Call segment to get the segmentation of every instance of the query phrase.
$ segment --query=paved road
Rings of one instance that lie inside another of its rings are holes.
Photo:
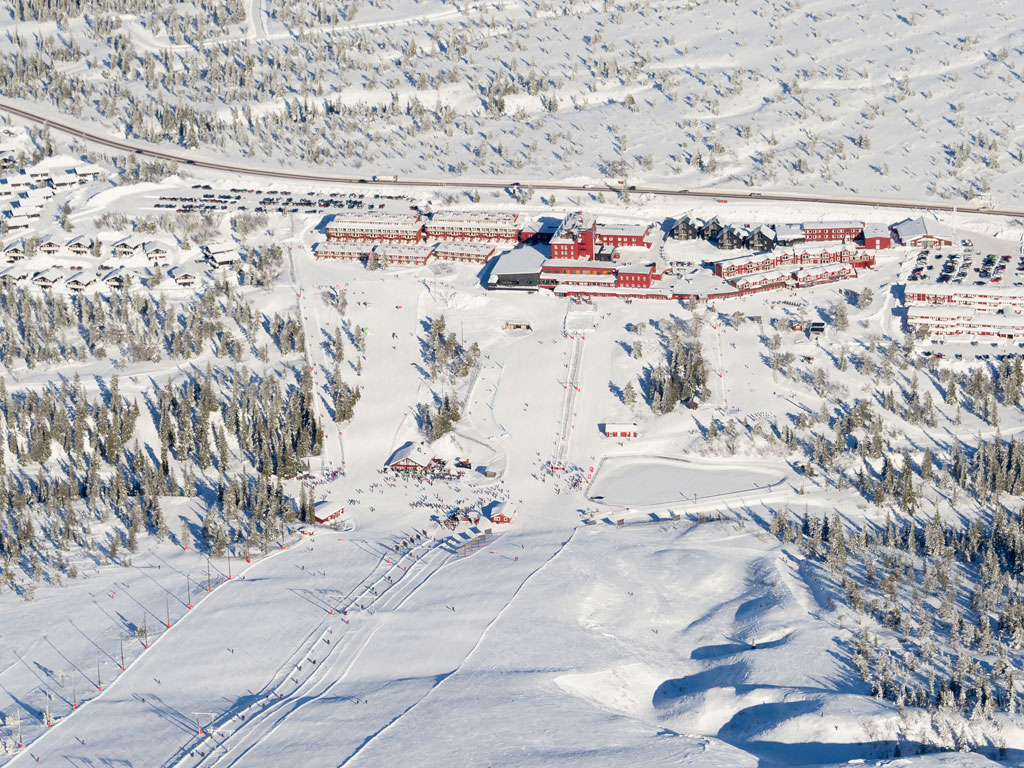
[[[604,183],[582,184],[550,180],[532,180],[513,177],[484,179],[455,178],[439,179],[407,178],[382,178],[295,171],[213,161],[184,149],[171,151],[140,141],[130,141],[90,129],[83,129],[69,118],[54,118],[42,115],[6,100],[0,100],[0,110],[12,115],[105,147],[134,154],[228,173],[307,182],[328,183],[352,183],[407,187],[504,188],[515,186],[529,186],[537,190],[582,191],[622,191],[623,187]],[[933,201],[916,201],[846,196],[706,189],[696,190],[631,185],[628,190],[633,193],[676,197],[709,198],[722,201],[746,199],[773,202],[825,203],[879,208],[945,211],[957,210],[992,216],[1024,217],[1024,209],[1001,208],[984,209],[963,205]]]

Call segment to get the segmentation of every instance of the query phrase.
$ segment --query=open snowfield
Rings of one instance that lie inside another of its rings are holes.
[[[348,352],[344,366],[364,392],[352,423],[327,427],[323,465],[345,469],[337,479],[315,486],[317,498],[346,508],[338,532],[322,527],[315,537],[294,536],[250,565],[240,558],[212,560],[213,592],[206,594],[206,555],[149,539],[128,568],[104,565],[58,587],[40,587],[35,602],[0,601],[4,653],[0,712],[21,711],[26,750],[10,763],[235,766],[279,766],[301,752],[304,765],[442,764],[508,765],[759,765],[828,764],[914,754],[929,741],[869,694],[848,660],[859,620],[836,604],[820,565],[763,533],[773,498],[856,514],[849,493],[814,486],[780,456],[760,456],[757,440],[740,449],[751,456],[713,459],[698,453],[711,418],[761,418],[769,401],[777,419],[820,407],[813,394],[777,383],[775,401],[756,388],[774,374],[755,350],[761,333],[756,321],[733,326],[733,306],[767,319],[797,312],[774,296],[746,299],[707,315],[701,334],[716,371],[708,404],[653,421],[620,399],[624,381],[643,372],[626,325],[644,320],[644,342],[656,350],[658,333],[692,314],[679,306],[601,302],[584,308],[541,295],[484,294],[474,267],[367,271],[358,266],[313,262],[306,248],[293,248],[285,268],[292,280],[264,298],[265,306],[300,308],[319,390],[326,386],[327,348],[341,319],[330,303],[332,292],[345,290],[347,328],[364,334],[365,353]],[[389,481],[378,472],[388,456],[418,434],[416,404],[431,396],[421,357],[424,328],[441,314],[464,343],[478,342],[484,356],[478,373],[455,386],[466,412],[454,435],[439,441],[438,452],[472,459],[473,470],[457,483]],[[499,527],[466,558],[458,549],[478,531],[436,529],[432,517],[456,505],[506,500],[516,511],[512,526]],[[595,507],[650,509],[621,530],[606,524],[580,527],[581,514]],[[644,435],[627,445],[600,437],[599,423],[632,418],[642,422]],[[915,757],[909,764],[982,765],[982,755]],[[874,305],[851,319],[887,323],[891,299],[883,291]],[[386,547],[422,528],[431,535],[401,557]],[[892,281],[900,265],[894,259],[866,278],[877,290]],[[543,469],[556,460],[594,482],[574,484]],[[692,513],[725,513],[723,522],[695,524]],[[178,504],[173,513],[192,520],[202,509]],[[144,649],[136,631],[145,616],[151,648]],[[42,725],[49,690],[56,726]],[[799,296],[830,302],[834,287]],[[530,331],[504,331],[506,321],[530,323]],[[186,609],[186,575],[191,580],[195,608]],[[664,522],[667,510],[682,511],[682,521]],[[119,653],[123,634],[127,666],[121,673]],[[80,709],[71,711],[72,676]]]
[[[741,462],[733,466],[724,463],[673,459],[657,457],[628,457],[621,456],[604,459],[588,492],[591,499],[601,498],[605,504],[620,505],[669,505],[675,501],[698,500],[718,496],[728,496],[742,493],[763,491],[769,488],[781,486],[789,468],[751,466],[750,462]]]

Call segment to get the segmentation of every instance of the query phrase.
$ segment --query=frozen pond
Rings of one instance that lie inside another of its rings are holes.
[[[756,490],[778,483],[785,477],[783,469],[749,467],[734,461],[717,464],[709,462],[692,462],[688,460],[652,457],[610,457],[605,460],[600,467],[590,492],[590,498],[614,505],[643,505],[698,500]]]

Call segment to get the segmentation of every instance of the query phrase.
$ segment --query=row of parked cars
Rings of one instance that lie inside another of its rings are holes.
[[[394,195],[373,195],[369,202],[363,194],[338,193],[329,195],[303,196],[296,197],[282,193],[265,192],[260,189],[231,188],[230,192],[201,192],[197,195],[161,196],[153,207],[171,209],[178,213],[227,211],[227,209],[245,211],[250,209],[249,205],[241,204],[244,195],[263,195],[259,200],[252,199],[252,211],[259,213],[298,213],[315,214],[330,210],[351,210],[366,207],[371,210],[382,209],[386,205],[379,200],[404,199]],[[193,185],[194,190],[212,190],[211,185]]]
[[[1013,257],[1009,255],[988,254],[982,258],[975,254],[971,241],[965,240],[961,243],[963,252],[931,255],[929,251],[923,251],[918,254],[914,267],[908,279],[910,281],[933,279],[938,283],[971,284],[979,286],[1009,282],[1018,287],[1024,287],[1024,257],[1021,257],[1011,273]],[[938,262],[942,262],[940,270]],[[976,263],[980,257],[980,263]]]

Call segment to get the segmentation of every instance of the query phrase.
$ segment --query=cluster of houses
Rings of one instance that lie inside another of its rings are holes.
[[[893,243],[889,227],[861,221],[828,221],[754,226],[722,223],[717,216],[707,219],[684,214],[671,229],[671,237],[683,240],[704,239],[724,250],[744,248],[756,251],[765,251],[780,247],[786,248],[808,243],[839,242],[854,244],[860,248],[874,250],[891,248]]]
[[[158,273],[154,270],[160,267],[169,268],[161,275],[179,288],[192,288],[202,281],[212,281],[211,269],[233,264],[239,259],[236,244],[228,242],[208,244],[202,248],[202,257],[184,265],[171,266],[168,260],[173,256],[180,261],[178,248],[163,241],[137,235],[123,237],[105,246],[96,238],[85,234],[69,237],[48,235],[31,241],[16,239],[5,244],[1,251],[8,265],[0,270],[0,287],[32,286],[46,290],[67,290],[73,293],[82,293],[88,290],[122,289],[131,281],[150,283]],[[87,263],[106,256],[113,257],[114,263],[108,261],[94,265]],[[140,265],[138,257],[144,257],[148,265]]]
[[[91,289],[98,292],[109,289],[120,290],[131,281],[152,280],[155,273],[148,269],[136,269],[120,266],[103,266],[93,269],[54,266],[36,269],[15,265],[0,270],[0,285],[3,289],[29,285],[46,290],[66,290],[72,293],[82,293]],[[177,266],[166,272],[166,277],[179,288],[192,288],[203,280],[210,280],[211,276],[208,270]]]
[[[707,219],[684,214],[672,228],[671,237],[683,240],[703,239],[723,250],[743,248],[755,251],[766,251],[778,248],[789,248],[809,243],[840,242],[862,250],[886,250],[897,244],[914,248],[939,248],[952,246],[956,240],[952,231],[940,222],[922,217],[904,220],[892,225],[859,221],[830,221],[752,226],[723,223],[717,216]]]
[[[57,192],[65,191],[95,179],[101,171],[100,167],[90,164],[55,165],[51,163],[44,163],[33,168],[9,174],[0,179],[0,220],[8,233],[26,232],[39,217],[44,207]]]
[[[100,258],[106,253],[119,260],[128,260],[143,255],[150,263],[168,267],[167,260],[178,248],[161,240],[135,235],[126,236],[115,241],[106,249],[97,238],[87,235],[78,235],[70,237],[46,235],[31,243],[36,252],[30,253],[30,243],[21,238],[10,241],[3,246],[3,256],[8,263],[16,263],[37,254],[51,260],[66,257],[81,259],[89,257]],[[238,259],[238,251],[234,243],[222,242],[202,246],[203,259],[213,268],[234,264]]]

